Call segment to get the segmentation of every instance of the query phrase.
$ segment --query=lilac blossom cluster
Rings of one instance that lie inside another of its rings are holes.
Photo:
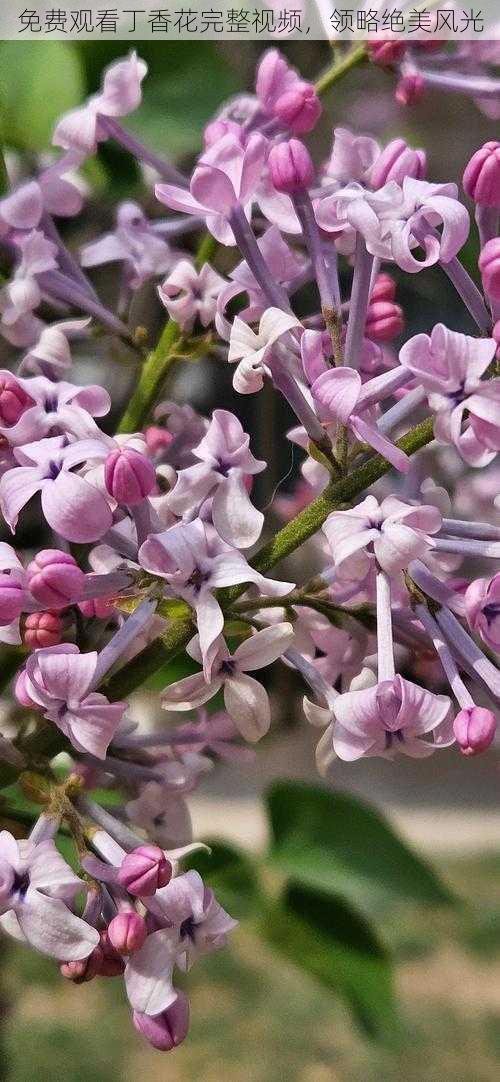
[[[63,154],[39,175],[13,188],[0,202],[0,241],[13,269],[0,294],[0,333],[21,355],[0,376],[0,510],[14,538],[24,506],[38,501],[51,546],[26,556],[7,543],[0,544],[0,642],[19,653],[15,698],[0,745],[2,764],[43,807],[27,839],[0,832],[0,922],[5,932],[58,960],[63,976],[75,983],[123,975],[136,1029],[157,1049],[169,1050],[185,1039],[190,1002],[175,980],[201,956],[224,945],[235,924],[200,877],[182,862],[203,845],[193,840],[187,798],[216,760],[245,759],[271,726],[271,702],[264,683],[253,674],[280,660],[309,686],[302,706],[307,721],[323,730],[317,749],[318,770],[326,775],[335,757],[350,761],[366,756],[422,758],[454,744],[467,756],[483,751],[494,741],[500,686],[500,572],[499,472],[494,463],[500,447],[500,236],[500,143],[487,142],[466,165],[462,187],[474,203],[481,248],[479,289],[457,257],[471,231],[469,213],[456,184],[428,180],[426,154],[397,138],[383,148],[373,138],[336,127],[329,159],[316,167],[301,137],[313,129],[323,111],[318,92],[273,48],[259,62],[255,93],[229,102],[205,128],[205,145],[189,178],[138,142],[119,122],[140,104],[146,66],[134,53],[105,72],[101,92],[58,122],[53,141]],[[269,524],[253,495],[253,478],[265,470],[236,414],[220,407],[209,418],[161,397],[165,374],[178,357],[199,357],[210,351],[229,366],[236,393],[255,395],[268,383],[297,417],[288,438],[303,451],[301,476],[292,493],[276,496],[272,511],[287,522],[258,548]],[[74,254],[62,242],[53,218],[78,215],[84,200],[75,170],[107,139],[113,139],[159,175],[155,197],[175,216],[150,218],[132,201],[118,206],[115,227]],[[159,345],[144,360],[134,395],[114,436],[104,429],[111,402],[104,387],[71,383],[72,340],[102,328],[142,350],[144,334],[130,323],[131,301],[150,280],[170,318]],[[433,266],[450,279],[476,332],[467,335],[440,323],[417,335],[407,332],[391,268],[415,276]],[[129,718],[128,692],[183,650],[193,662],[194,673],[167,685],[159,698],[168,714],[198,710],[194,719],[149,732]],[[98,297],[86,270],[107,263],[119,266],[120,312],[112,312]],[[307,541],[309,577],[299,584],[269,575],[274,565]],[[66,864],[55,845],[61,827],[74,838],[79,874]],[[115,786],[122,802],[107,811],[90,794],[98,785]],[[234,268],[225,276],[210,263],[219,243],[229,250]],[[181,239],[206,228],[197,258]],[[304,285],[313,299],[307,314],[294,302]],[[62,777],[50,764],[61,751],[68,765]],[[467,53],[463,58],[463,81],[478,59]],[[219,710],[204,709],[220,693]]]

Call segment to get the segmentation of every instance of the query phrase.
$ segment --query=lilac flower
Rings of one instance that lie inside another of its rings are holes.
[[[233,233],[228,221],[235,207],[240,206],[249,211],[262,171],[267,151],[267,140],[256,131],[248,139],[245,146],[232,134],[227,135],[212,146],[201,156],[192,176],[189,190],[172,185],[158,184],[155,189],[157,198],[168,207],[185,213],[205,216],[206,226],[221,244],[230,245],[235,243]]]
[[[219,295],[226,285],[226,281],[206,262],[198,272],[190,261],[185,259],[178,262],[167,278],[158,289],[160,299],[168,311],[171,318],[177,322],[183,331],[191,331],[197,318],[204,328],[214,320]]]
[[[34,343],[43,327],[43,323],[34,316],[34,311],[40,304],[42,297],[37,279],[38,275],[57,268],[57,247],[38,230],[16,235],[16,244],[21,252],[21,259],[17,267],[13,278],[2,290],[0,294],[1,332],[12,345],[26,346]]]
[[[92,690],[98,659],[96,651],[82,654],[75,644],[62,644],[35,651],[27,660],[22,692],[35,704],[44,709],[44,717],[56,724],[77,750],[89,753],[104,760],[108,746],[122,719],[127,704],[123,702],[110,703],[103,694]]]
[[[57,322],[43,327],[38,339],[24,356],[19,367],[19,375],[25,371],[50,377],[62,370],[70,368],[72,363],[71,351],[68,339],[86,329],[90,323],[90,318]]]
[[[164,709],[184,711],[192,709],[208,701],[223,687],[225,708],[243,737],[252,743],[261,739],[269,729],[271,719],[269,699],[265,690],[248,672],[271,664],[285,652],[293,639],[293,628],[290,623],[282,622],[257,632],[239,645],[232,656],[222,638],[218,639],[212,656],[208,683],[203,673],[188,677],[169,685],[162,693],[161,701]],[[189,649],[197,661],[202,659],[195,642]]]
[[[339,127],[334,129],[332,150],[330,158],[326,166],[323,181],[325,185],[335,182],[339,187],[354,182],[368,184],[371,169],[380,152],[380,146],[373,137],[356,135],[348,129]]]
[[[404,345],[400,353],[400,363],[411,371],[427,392],[429,405],[436,414],[434,425],[435,436],[442,443],[454,445],[466,462],[473,466],[486,465],[493,460],[500,447],[499,405],[500,399],[500,379],[481,380],[497,352],[494,338],[478,339],[448,330],[443,324],[437,324],[430,335],[420,334],[415,336]]]
[[[28,589],[27,588],[26,573],[22,564],[13,548],[4,542],[0,542],[0,642],[16,645],[21,643],[19,623],[20,615],[26,605]]]
[[[499,654],[500,650],[500,574],[496,574],[491,579],[485,578],[480,578],[470,583],[465,594],[465,607],[467,618],[472,629],[480,635],[484,642]]]
[[[432,547],[431,535],[439,531],[442,521],[440,512],[436,507],[428,505],[412,506],[401,501],[395,497],[387,497],[381,504],[372,496],[368,496],[351,510],[333,512],[326,521],[323,527],[339,578],[346,579],[364,579],[374,559],[390,575],[407,567],[411,560],[424,556]]]
[[[228,358],[229,363],[239,362],[233,378],[233,386],[239,393],[246,394],[261,390],[266,369],[266,358],[271,351],[272,347],[285,333],[293,328],[302,326],[296,317],[272,306],[264,312],[260,320],[258,333],[254,332],[239,316],[235,317],[231,331]]]
[[[107,532],[112,522],[112,513],[105,497],[100,490],[72,470],[88,460],[104,458],[110,448],[100,440],[81,440],[69,445],[65,437],[55,436],[15,448],[14,453],[18,465],[4,473],[0,481],[0,508],[6,521],[14,534],[20,510],[40,491],[42,511],[49,525],[65,539],[77,542],[90,542],[98,540]]]
[[[264,517],[251,503],[247,489],[247,479],[265,469],[265,462],[255,459],[249,448],[250,439],[235,416],[227,410],[214,410],[209,428],[198,446],[192,450],[198,463],[179,472],[175,486],[167,498],[169,508],[178,516],[191,516],[199,511],[202,505],[209,497],[213,496],[211,512],[213,522],[221,538],[237,548],[245,548],[255,543],[261,533]]]
[[[402,472],[407,472],[410,465],[408,457],[379,431],[377,425],[367,420],[365,415],[374,404],[400,387],[404,379],[404,373],[394,369],[362,384],[361,378],[358,372],[351,368],[343,366],[339,368],[331,368],[316,378],[311,389],[314,398],[321,409],[321,420],[336,420],[347,426],[359,440],[367,443],[386,458],[394,467]]]
[[[80,164],[81,157],[71,152],[62,156],[39,174],[38,178],[27,181],[12,191],[0,201],[0,233],[8,234],[16,231],[36,229],[40,224],[44,210],[55,217],[70,217],[78,214],[82,210],[83,200],[81,186],[75,183],[72,175],[74,168]]]
[[[316,206],[316,216],[319,226],[329,232],[340,232],[347,227],[358,230],[364,238],[368,252],[380,258],[393,261],[408,273],[415,273],[440,261],[447,264],[464,244],[469,231],[469,219],[467,211],[457,199],[457,188],[455,184],[432,184],[425,181],[406,177],[401,187],[393,180],[374,192],[366,191],[359,185],[353,184],[319,200]],[[424,258],[416,258],[412,251],[420,247],[424,249]],[[434,227],[442,223],[442,234],[437,236]]]
[[[187,525],[177,525],[159,534],[150,536],[139,551],[139,563],[146,570],[165,579],[171,596],[178,597],[190,604],[195,612],[205,673],[209,678],[217,638],[222,633],[224,622],[222,610],[214,592],[217,588],[245,583],[256,583],[265,595],[281,596],[293,589],[292,584],[268,579],[253,569],[239,552],[212,535],[199,519]]]
[[[130,289],[137,290],[149,279],[166,273],[176,261],[177,255],[171,248],[166,239],[161,236],[155,223],[149,221],[139,205],[131,201],[120,204],[117,211],[115,230],[83,246],[80,254],[81,266],[92,267],[112,262],[119,262],[125,264],[125,280]]]
[[[164,849],[169,849],[190,843],[192,836],[192,827],[189,809],[182,793],[182,786],[164,784],[152,780],[142,787],[138,796],[126,804],[126,812],[129,820],[146,831],[148,836]]]
[[[338,757],[346,761],[353,761],[364,756],[379,756],[393,760],[398,751],[412,758],[424,758],[431,754],[437,746],[445,746],[453,741],[447,723],[450,713],[450,701],[446,696],[436,695],[397,675],[390,679],[377,682],[374,675],[371,679],[365,675],[362,681],[364,685],[338,696],[333,702],[333,710],[336,720],[333,731],[333,746]],[[424,739],[432,733],[432,740]]]
[[[228,303],[242,293],[246,292],[249,306],[239,313],[239,317],[248,324],[259,320],[268,306],[266,297],[246,261],[242,261],[228,274],[231,281],[219,294],[215,322],[218,333],[226,339],[230,338],[231,326],[224,314]],[[277,283],[286,287],[299,280],[305,272],[305,259],[288,246],[277,227],[272,225],[257,240],[257,244],[271,274]]]
[[[24,397],[25,406],[13,424],[6,423],[0,406],[0,433],[14,446],[33,443],[54,432],[61,433],[78,438],[97,436],[98,430],[93,418],[104,416],[109,412],[111,401],[108,392],[97,384],[81,387],[62,381],[56,383],[42,375],[25,379],[16,379],[15,384],[19,389],[18,398]],[[7,371],[0,371],[0,382],[9,379],[14,384],[14,379]]]
[[[26,941],[36,950],[63,961],[83,959],[88,957],[99,941],[99,932],[70,911],[77,893],[85,886],[61,857],[52,839],[36,842],[28,840],[19,842],[7,831],[1,831],[0,836],[0,924],[4,930],[18,939]]]
[[[141,84],[147,72],[147,65],[133,52],[125,59],[111,64],[105,71],[101,92],[88,99],[85,105],[64,115],[55,127],[52,143],[67,150],[74,150],[89,154],[97,149],[98,142],[108,137],[99,121],[100,117],[123,117],[134,111],[141,102]]]
[[[256,92],[259,103],[263,111],[286,126],[295,134],[302,134],[312,130],[321,114],[321,105],[312,84],[304,82],[277,49],[270,49],[265,52],[260,61],[256,79]]]

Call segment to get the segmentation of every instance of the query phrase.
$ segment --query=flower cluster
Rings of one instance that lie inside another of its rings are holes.
[[[462,187],[475,204],[480,240],[480,291],[458,258],[472,225],[458,184],[428,180],[426,154],[397,138],[383,148],[373,138],[336,127],[328,161],[315,165],[301,136],[312,130],[322,114],[318,92],[272,48],[260,60],[254,94],[231,100],[207,126],[202,150],[189,177],[136,141],[119,121],[139,105],[146,66],[134,53],[105,72],[101,92],[58,123],[53,137],[62,157],[0,200],[0,240],[12,271],[0,294],[0,333],[17,353],[0,376],[0,510],[14,543],[0,543],[0,643],[17,664],[7,729],[0,739],[0,769],[7,786],[16,777],[43,808],[25,841],[0,833],[0,922],[5,932],[58,960],[63,976],[74,983],[123,976],[136,1028],[156,1049],[169,1050],[183,1041],[189,1026],[189,1000],[175,982],[199,957],[224,945],[235,924],[188,861],[195,849],[187,798],[216,760],[246,760],[273,723],[266,668],[280,660],[309,688],[302,707],[307,721],[323,729],[316,754],[320,773],[327,773],[335,756],[350,762],[365,756],[422,758],[455,744],[468,757],[486,749],[494,740],[500,689],[500,573],[499,473],[495,461],[500,448],[500,143],[487,142],[465,167]],[[241,395],[259,395],[265,385],[285,401],[295,420],[288,437],[303,453],[300,479],[263,514],[254,480],[266,469],[235,412],[217,407],[209,418],[164,397],[164,379],[179,357],[198,359],[211,353]],[[78,215],[84,202],[75,172],[106,139],[114,139],[157,173],[158,214],[151,219],[132,201],[118,206],[114,227],[74,254],[62,242],[53,217]],[[137,385],[117,430],[109,432],[110,397],[105,387],[72,382],[73,340],[104,329],[141,355]],[[432,266],[448,277],[458,294],[469,334],[440,323],[412,335],[396,293],[400,273],[414,277]],[[153,733],[130,718],[129,693],[183,650],[189,661],[188,675],[167,684],[159,695],[167,723]],[[412,53],[379,43],[371,59],[400,66],[399,96],[415,97],[418,80],[466,92],[452,70],[416,69]],[[146,329],[133,326],[134,299],[148,281],[169,318],[159,344],[143,357]],[[87,270],[104,263],[119,266],[119,312],[112,311],[98,297]],[[18,533],[28,504],[40,511],[44,548],[25,554]],[[475,72],[484,59],[472,43],[461,61],[478,100],[496,100]],[[307,575],[273,574],[273,567],[305,543]],[[66,864],[55,844],[62,824],[75,840],[79,875]],[[112,814],[90,795],[101,785],[117,789]],[[67,770],[61,781],[49,765],[63,751]],[[226,276],[216,266],[218,245],[226,246]],[[306,313],[296,294],[305,285],[312,300]],[[202,234],[198,257],[192,255],[191,234]],[[197,710],[189,721],[175,724],[172,715]],[[272,514],[288,521],[272,537]]]

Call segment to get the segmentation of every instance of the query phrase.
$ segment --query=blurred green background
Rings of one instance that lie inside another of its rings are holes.
[[[442,878],[461,900],[453,909],[373,897],[369,909],[381,943],[394,952],[396,989],[401,1009],[401,1028],[375,1044],[360,1033],[349,1011],[332,992],[267,945],[259,927],[258,913],[246,912],[234,883],[231,912],[243,919],[229,950],[205,960],[189,975],[193,1020],[191,1036],[184,1046],[168,1057],[151,1051],[134,1035],[120,981],[101,980],[76,988],[61,980],[55,965],[6,940],[1,941],[0,993],[2,1002],[0,1077],[12,1082],[109,1082],[113,1079],[192,1082],[201,1076],[208,1082],[432,1082],[493,1082],[500,1076],[500,847],[492,837],[498,823],[498,756],[493,752],[487,764],[443,756],[425,764],[364,764],[337,772],[335,784],[367,795],[381,805],[402,809],[406,832],[432,856]],[[226,97],[252,88],[258,45],[191,43],[138,45],[150,68],[141,108],[126,123],[139,137],[188,168],[199,148],[202,127]],[[98,87],[103,67],[124,52],[125,43],[0,43],[0,124],[13,175],[24,175],[47,157],[54,120]],[[375,134],[384,143],[399,133],[428,151],[432,180],[458,179],[473,149],[496,133],[472,102],[435,93],[407,113],[394,104],[392,75],[363,65],[325,98],[323,119],[311,142],[318,160],[327,152],[333,127],[342,124]],[[314,775],[310,732],[298,738],[289,705],[269,745],[261,749],[255,769],[220,767],[208,786],[203,822],[209,833],[222,798],[229,817],[243,795],[248,816],[257,815],[263,783],[278,774]],[[110,228],[117,198],[139,198],[151,214],[160,212],[133,161],[108,143],[85,171],[91,190],[83,216],[63,227],[71,247]],[[401,296],[414,329],[428,329],[438,318],[458,328],[468,326],[451,290],[437,273],[403,282]],[[271,458],[269,477],[260,493],[263,502],[289,465],[289,450],[275,435],[290,424],[285,409],[277,415],[238,400],[238,413],[256,429],[255,453]],[[104,341],[88,357],[83,350],[75,370],[84,381],[99,378],[110,388],[118,413],[134,381],[134,361]],[[234,405],[227,368],[184,366],[170,391],[207,411],[216,404]],[[326,44],[290,45],[286,55],[312,80],[330,60]],[[94,275],[99,290],[112,300],[115,284],[112,270]],[[443,812],[453,837],[454,857],[447,856],[440,825]],[[430,809],[426,827],[414,831],[412,823],[416,809]],[[287,677],[274,695],[291,702],[295,690]],[[469,812],[476,829],[459,837]],[[473,269],[475,255],[473,241],[465,256]],[[275,873],[264,867],[272,893]],[[140,299],[149,313],[152,294]],[[137,709],[153,708],[144,698]]]

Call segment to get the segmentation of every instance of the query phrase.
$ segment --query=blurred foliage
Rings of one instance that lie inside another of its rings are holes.
[[[85,85],[81,61],[77,51],[71,43],[59,42],[26,42],[2,41],[0,45],[0,129],[3,142],[17,150],[42,151],[49,148],[54,123],[63,112],[73,108],[81,102]]]

